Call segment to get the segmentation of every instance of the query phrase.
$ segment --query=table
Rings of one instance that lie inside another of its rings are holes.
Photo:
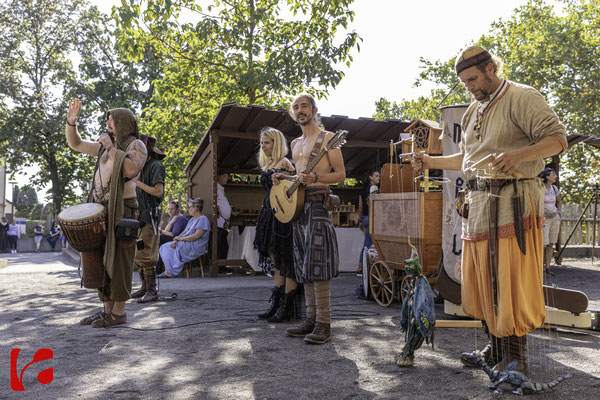
[[[340,257],[340,271],[345,272],[356,272],[361,251],[364,241],[364,234],[358,227],[335,227],[338,244],[338,249]]]
[[[340,257],[340,271],[345,272],[355,272],[358,265],[358,261],[364,240],[364,234],[359,228],[341,227],[335,227],[338,244],[338,249]],[[253,270],[261,272],[258,262],[258,251],[254,248],[253,244],[256,232],[256,226],[246,226],[241,234],[239,232],[239,227],[235,226],[230,229],[228,237],[229,251],[228,249],[227,259],[245,259]]]
[[[229,247],[227,257],[230,260],[236,260],[245,259],[246,261],[254,271],[262,271],[258,264],[259,257],[258,252],[254,247],[253,244],[256,232],[256,226],[246,226],[240,235],[238,226],[235,226],[230,229],[228,236],[228,243]]]

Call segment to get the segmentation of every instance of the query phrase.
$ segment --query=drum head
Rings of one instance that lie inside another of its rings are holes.
[[[58,215],[58,219],[64,221],[86,221],[104,213],[104,208],[101,204],[95,203],[85,203],[83,204],[75,205],[65,209]]]

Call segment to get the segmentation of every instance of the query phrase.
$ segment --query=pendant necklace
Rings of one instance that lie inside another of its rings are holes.
[[[481,111],[477,109],[477,115],[474,127],[475,137],[480,143],[482,139],[481,132],[483,123],[484,117],[489,107],[493,104],[495,100],[502,91],[507,80],[503,80],[503,81],[499,88],[494,95],[487,104]]]

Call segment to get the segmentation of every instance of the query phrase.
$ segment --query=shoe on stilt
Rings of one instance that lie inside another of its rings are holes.
[[[476,353],[479,352],[489,366],[492,367],[497,364],[502,360],[502,347],[501,338],[498,338],[490,334],[490,339],[488,343],[482,350],[473,352],[466,352],[461,354],[460,360],[465,366],[475,368],[480,368],[480,365],[476,361]]]
[[[305,336],[304,341],[311,344],[323,344],[329,341],[331,337],[331,333],[330,324],[323,324],[317,322],[315,325],[314,330],[309,334]]]
[[[146,303],[158,300],[158,296],[156,288],[156,281],[154,275],[145,275],[145,283],[146,289],[145,293],[142,297],[137,300],[138,303]]]
[[[286,329],[286,335],[294,337],[304,337],[314,331],[315,323],[315,317],[311,317],[306,319],[300,326]]]
[[[143,297],[146,292],[146,282],[144,278],[144,274],[141,270],[138,272],[140,277],[141,282],[141,286],[140,289],[139,289],[134,292],[132,292],[130,296],[135,299],[138,298]]]
[[[512,335],[514,336],[505,337],[501,338],[504,351],[504,356],[500,362],[493,367],[494,370],[499,371],[507,370],[506,368],[511,362],[516,361],[517,363],[515,370],[528,376],[527,347],[527,336],[525,335],[520,337]]]
[[[294,303],[298,290],[296,289],[284,294],[280,301],[279,306],[275,314],[266,320],[270,322],[280,322],[291,319],[294,309]]]
[[[277,311],[282,298],[283,298],[285,290],[285,286],[276,286],[272,288],[272,293],[269,301],[271,304],[269,309],[264,313],[258,315],[258,318],[263,319],[267,319],[273,316]]]

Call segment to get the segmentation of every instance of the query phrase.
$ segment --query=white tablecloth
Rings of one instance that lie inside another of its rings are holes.
[[[335,227],[336,232],[340,257],[340,270],[346,272],[352,272],[356,271],[361,250],[364,240],[364,235],[359,228]],[[256,230],[256,226],[246,226],[240,235],[238,226],[234,226],[230,231],[228,237],[229,248],[227,258],[230,259],[245,259],[248,264],[256,271],[261,271],[258,265],[258,252],[253,246]]]
[[[258,251],[254,249],[253,244],[256,231],[256,226],[246,226],[241,234],[239,232],[239,228],[235,226],[230,229],[228,237],[228,243],[229,247],[227,257],[229,259],[245,259],[248,264],[256,271],[261,271],[258,265]]]
[[[364,235],[360,228],[342,227],[336,227],[335,229],[338,243],[338,249],[340,256],[340,271],[345,272],[355,272],[357,268],[361,250],[364,242]]]

